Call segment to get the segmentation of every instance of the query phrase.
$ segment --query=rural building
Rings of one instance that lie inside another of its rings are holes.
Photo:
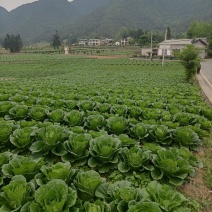
[[[112,45],[113,45],[113,39],[106,38],[106,39],[101,40],[101,45],[109,45],[107,46]]]
[[[206,52],[205,50],[207,46],[207,42],[205,38],[200,38],[196,39],[178,39],[166,40],[160,43],[159,44],[158,52],[158,56],[162,56],[164,51],[164,56],[173,56],[176,51],[180,52],[189,44],[193,44],[198,47],[203,49],[201,53],[201,57],[204,58],[206,57]]]
[[[120,46],[120,42],[115,42],[115,46]]]
[[[67,46],[65,46],[64,49],[65,54],[69,54],[69,47]]]
[[[88,45],[88,39],[80,39],[78,42],[79,45],[84,46]]]
[[[142,48],[141,51],[141,55],[145,56],[149,56],[149,55],[152,51],[152,56],[157,56],[158,54],[158,48],[151,48],[153,49],[149,48]]]
[[[89,39],[88,44],[90,46],[100,46],[101,44],[101,40],[99,39]]]
[[[128,38],[121,39],[120,44],[122,46],[128,45],[129,41],[131,38],[132,37],[126,37]]]

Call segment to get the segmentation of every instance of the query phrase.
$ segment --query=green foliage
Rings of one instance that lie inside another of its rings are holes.
[[[201,60],[199,55],[201,50],[193,45],[192,44],[190,45],[186,45],[188,46],[184,49],[182,51],[180,54],[180,58],[184,67],[185,67],[186,71],[186,80],[188,81],[192,81],[197,71],[198,65],[199,67],[200,60]]]
[[[25,127],[27,128],[20,129],[16,129],[10,137],[10,142],[15,146],[22,149],[31,144],[33,140],[33,137],[31,136],[33,131],[34,131],[34,129],[29,127]]]
[[[113,138],[113,137],[108,135],[105,135],[98,137],[90,141],[90,146],[89,151],[92,157],[89,159],[88,164],[92,168],[97,166],[100,173],[104,173],[110,171],[108,170],[117,167],[117,164],[119,161],[117,154],[120,150],[121,145],[121,141],[117,138]]]
[[[57,48],[58,50],[61,45],[61,42],[60,37],[58,31],[56,31],[53,37],[52,41],[52,45],[54,48],[55,50]]]
[[[162,185],[155,181],[153,181],[149,183],[147,187],[142,190],[143,196],[144,196],[144,200],[148,201],[152,201],[156,203],[159,205],[162,211],[174,211],[180,209],[180,208],[184,210],[185,211],[190,211],[187,207],[186,209],[186,205],[188,205],[188,200],[181,194],[169,186],[167,185]]]
[[[99,173],[92,170],[91,171],[83,172],[82,171],[77,173],[76,177],[73,183],[77,189],[77,190],[79,193],[80,198],[85,201],[93,200],[95,193],[95,192],[97,188],[104,180],[104,179],[100,177]]]
[[[144,208],[155,211],[159,209],[163,211],[194,211],[187,199],[177,206],[182,199],[174,189],[194,176],[194,168],[203,166],[190,150],[196,149],[201,144],[200,140],[211,132],[211,108],[202,101],[198,88],[185,81],[182,66],[178,63],[166,63],[163,67],[156,61],[131,60],[124,58],[95,60],[86,58],[60,55],[21,55],[12,55],[0,55],[0,59],[10,62],[1,64],[0,77],[7,78],[0,81],[0,141],[0,180],[1,196],[3,192],[2,188],[10,184],[12,176],[21,175],[25,177],[28,183],[35,184],[36,191],[40,197],[33,195],[33,192],[28,195],[30,199],[23,201],[17,210],[23,212],[46,211],[65,211],[70,202],[63,193],[72,183],[75,187],[72,197],[77,193],[77,201],[66,211],[100,211],[125,212],[129,210],[134,211]],[[154,189],[147,188],[153,178],[165,184],[172,184],[173,189],[163,185],[153,184]],[[10,110],[17,106],[27,109],[25,114],[14,112],[11,117]],[[1,197],[0,204],[4,211],[12,211],[16,210],[7,206],[3,206]],[[56,186],[57,180],[62,181],[64,186]],[[19,61],[35,61],[31,63],[23,63]],[[21,63],[11,62],[15,60]],[[106,177],[106,181],[101,176]]]
[[[134,146],[129,149],[125,147],[125,148],[122,149],[121,153],[123,161],[124,162],[120,162],[118,166],[118,170],[123,173],[134,170],[140,171],[147,170],[151,170],[151,171],[155,168],[149,164],[150,156],[149,152],[147,151],[143,151],[140,147],[136,146]]]
[[[42,185],[47,183],[49,181],[56,179],[60,179],[66,182],[67,183],[69,183],[71,179],[71,177],[75,174],[75,170],[71,169],[71,166],[69,162],[65,163],[59,162],[53,165],[45,165],[41,167],[41,172],[43,173],[35,175],[36,182],[38,185]]]
[[[2,167],[3,176],[11,178],[16,175],[22,175],[28,180],[30,180],[34,178],[34,177],[39,171],[42,165],[44,165],[44,162],[42,158],[35,160],[31,159],[31,158],[18,155],[12,158],[12,160],[10,160],[8,164],[4,164]]]
[[[51,150],[56,154],[63,155],[66,152],[62,152],[61,154],[58,152],[57,154],[57,146],[61,147],[60,143],[61,143],[67,139],[69,135],[69,131],[58,125],[52,125],[48,126],[45,126],[35,131],[34,131],[32,135],[36,137],[35,138],[36,142],[35,142],[31,145],[30,150],[33,153],[38,153],[42,155],[49,154],[47,153]]]
[[[27,183],[26,178],[21,175],[16,175],[11,179],[10,183],[2,188],[2,192],[0,194],[0,206],[1,206],[0,210],[3,211],[19,211],[22,206],[33,198],[35,187],[33,184],[34,183]]]
[[[180,127],[176,129],[173,133],[173,137],[174,141],[182,146],[189,147],[191,148],[199,145],[200,143],[199,137],[198,136],[193,130],[188,128],[189,127]]]
[[[91,115],[86,118],[86,125],[89,130],[101,130],[106,124],[104,117],[102,115],[96,114],[98,115]]]
[[[99,200],[95,201],[94,203],[86,202],[84,204],[84,208],[85,212],[109,212],[111,211],[110,206],[106,203]]]
[[[71,210],[70,208],[76,203],[77,198],[77,194],[75,190],[67,186],[67,185],[64,181],[59,179],[55,179],[42,186],[36,190],[35,195],[35,202],[39,204],[40,208],[44,211],[49,212],[55,211],[62,212],[67,212]]]
[[[12,35],[7,34],[4,40],[3,44],[4,48],[10,50],[11,53],[17,52],[21,52],[20,51],[23,47],[23,43],[21,38],[19,34],[17,35],[10,34]]]
[[[118,116],[112,116],[114,117],[109,117],[111,118],[107,119],[108,127],[111,132],[115,134],[119,134],[117,135],[124,133],[126,130],[128,126],[128,120],[121,116],[120,117]]]
[[[212,33],[212,24],[207,22],[203,22],[197,21],[199,22],[193,22],[189,27],[187,33],[187,37],[192,39],[196,38],[207,37]]]
[[[13,124],[11,123],[4,122],[0,122],[0,146],[3,147],[6,145],[10,137],[11,132],[12,134],[13,128]]]
[[[89,147],[89,143],[92,138],[93,137],[89,134],[80,134],[72,133],[74,134],[70,134],[69,139],[63,143],[64,148],[67,152],[62,158],[62,160],[67,162],[69,161],[73,163],[74,162],[75,162],[79,165],[84,165],[87,161],[87,160],[89,153],[88,149]]]
[[[177,149],[173,148],[169,150],[158,150],[156,155],[153,155],[153,159],[152,161],[155,167],[156,167],[151,174],[152,174],[153,179],[158,180],[163,178],[161,177],[167,177],[170,184],[172,184],[178,186],[182,184],[188,175],[194,173],[194,169],[193,168],[189,163],[188,161],[183,158],[179,156],[179,153]]]

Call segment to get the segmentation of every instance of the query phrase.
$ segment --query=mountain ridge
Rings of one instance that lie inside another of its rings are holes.
[[[205,21],[212,22],[212,0],[168,0],[130,0],[76,0],[69,2],[66,0],[40,0],[32,3],[23,5],[9,12],[0,6],[0,30],[1,28],[0,36],[3,36],[7,33],[20,34],[23,38],[25,42],[38,42],[42,40],[50,40],[55,31],[58,30],[63,38],[68,37],[73,34],[78,37],[113,37],[121,28],[125,27],[133,29],[140,28],[144,30],[164,30],[168,25],[175,31],[184,31],[192,21]]]

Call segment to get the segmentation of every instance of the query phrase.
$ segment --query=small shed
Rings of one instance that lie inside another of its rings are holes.
[[[64,47],[64,52],[66,55],[69,54],[69,47],[67,46]]]

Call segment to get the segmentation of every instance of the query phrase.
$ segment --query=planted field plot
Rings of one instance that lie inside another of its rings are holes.
[[[177,191],[178,187],[186,182],[195,175],[195,168],[202,165],[192,152],[200,146],[204,137],[208,136],[211,130],[212,111],[207,104],[202,101],[199,89],[185,82],[182,67],[177,63],[167,63],[162,67],[157,63],[141,61],[132,61],[125,59],[107,59],[103,60],[70,58],[70,60],[56,61],[49,63],[11,64],[4,64],[0,72],[0,77],[8,78],[13,76],[12,80],[0,80],[0,170],[1,174],[0,183],[0,201],[1,211],[61,211],[85,211],[89,212],[98,211],[106,212],[165,211],[175,212],[190,211],[199,211],[198,204]]]

